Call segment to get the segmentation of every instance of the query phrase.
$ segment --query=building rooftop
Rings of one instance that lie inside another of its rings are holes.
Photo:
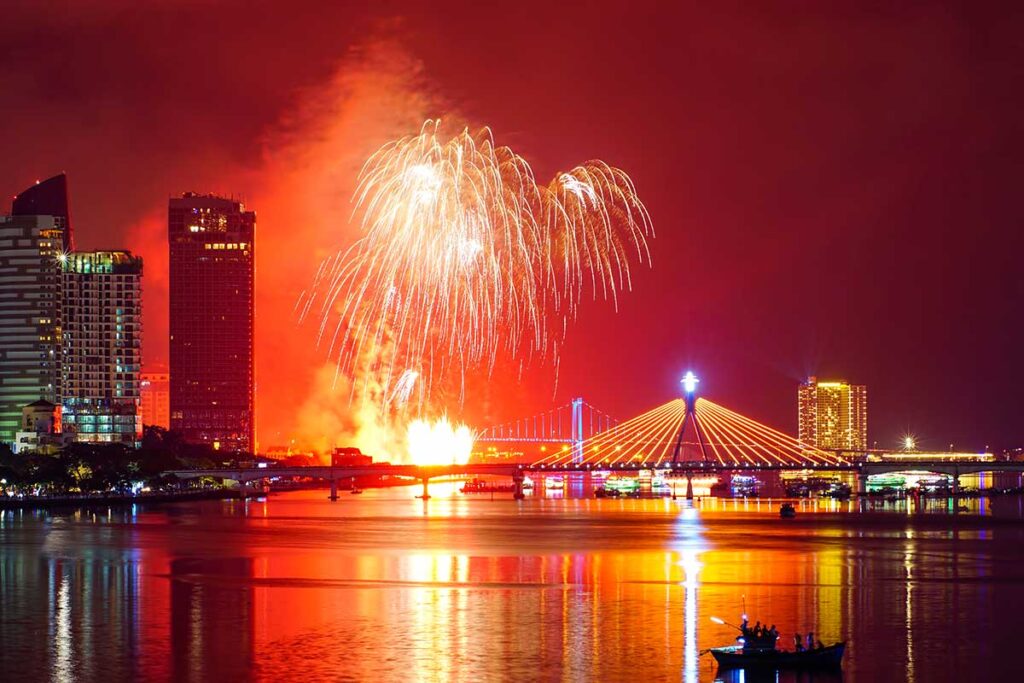
[[[121,274],[142,273],[142,258],[132,255],[130,251],[94,251],[92,252],[74,252],[61,257],[64,271],[83,274]]]
[[[62,217],[65,219],[65,226],[66,243],[69,249],[73,247],[66,174],[62,173],[39,182],[14,197],[12,204],[11,215],[19,216],[42,215]]]
[[[41,399],[28,404],[24,407],[30,407],[49,408],[51,409],[56,407],[56,404],[50,402],[44,399]]]
[[[231,198],[227,198],[212,194],[206,194],[191,192],[184,192],[180,198],[170,198],[170,208],[208,208],[212,209],[245,211],[244,202]]]

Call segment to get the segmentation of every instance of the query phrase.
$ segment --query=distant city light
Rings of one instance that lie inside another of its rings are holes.
[[[685,393],[689,395],[695,393],[696,387],[700,380],[695,375],[692,371],[687,371],[681,381]]]
[[[903,440],[903,444],[904,450],[911,451],[916,449],[916,441],[914,435],[906,435]]]

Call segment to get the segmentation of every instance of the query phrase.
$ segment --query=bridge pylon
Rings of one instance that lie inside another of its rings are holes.
[[[571,442],[570,440],[573,464],[578,465],[582,463],[583,457],[583,444],[584,440],[583,419],[583,413],[584,401],[582,397],[575,397],[571,403]]]
[[[695,432],[703,461],[708,461],[704,435],[697,412],[696,391],[697,385],[700,381],[692,371],[687,371],[681,381],[683,386],[685,409],[684,416],[680,426],[672,458],[672,463],[677,463],[682,452],[684,435],[688,424],[692,424]],[[688,496],[693,494],[688,490]]]

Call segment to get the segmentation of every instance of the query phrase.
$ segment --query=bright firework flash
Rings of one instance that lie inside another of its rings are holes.
[[[617,303],[618,291],[631,288],[630,262],[651,262],[647,239],[654,235],[651,221],[627,174],[600,161],[591,161],[556,176],[549,186],[537,185],[529,164],[507,147],[495,146],[489,129],[443,138],[439,121],[426,121],[419,134],[389,142],[370,157],[362,169],[353,203],[364,234],[356,243],[321,265],[312,288],[299,301],[301,316],[319,315],[318,343],[327,343],[339,373],[354,378],[353,391],[364,396],[359,384],[379,386],[388,408],[426,405],[437,387],[457,380],[462,402],[467,371],[481,368],[491,373],[499,357],[556,358],[566,329],[585,293]]]
[[[459,465],[466,464],[470,457],[474,440],[470,429],[464,425],[453,425],[445,416],[432,423],[418,419],[411,422],[407,430],[407,447],[408,463],[425,466],[442,465]]]

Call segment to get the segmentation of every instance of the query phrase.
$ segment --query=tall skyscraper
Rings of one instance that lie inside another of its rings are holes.
[[[60,403],[61,299],[61,258],[63,254],[64,219],[50,215],[0,216],[0,441],[13,442],[22,420],[22,407],[39,400],[45,400],[55,404]]]
[[[38,182],[15,197],[12,204],[11,216],[54,216],[56,227],[63,229],[63,251],[70,251],[74,249],[74,241],[70,214],[66,175],[62,173],[46,180]]]
[[[170,427],[192,443],[208,443],[219,449],[254,452],[255,446],[254,393],[254,246],[255,212],[245,210],[243,203],[215,196],[188,193],[170,200],[168,230],[170,253]]]
[[[74,433],[77,441],[135,443],[141,439],[142,421],[139,409],[142,325],[141,310],[142,260],[125,251],[72,252],[63,258],[63,290],[62,419],[64,431]]]
[[[852,451],[863,451],[867,449],[867,388],[863,385],[852,385],[843,381],[820,382],[813,376],[799,386],[798,393],[798,405],[799,439],[806,444],[824,449],[836,449]]]
[[[168,429],[170,422],[169,394],[170,390],[170,375],[165,371],[146,371],[141,374],[141,384],[140,393],[142,418],[144,426],[156,426]]]

